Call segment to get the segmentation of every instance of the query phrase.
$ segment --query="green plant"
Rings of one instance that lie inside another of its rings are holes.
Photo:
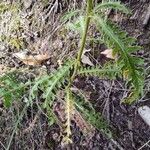
[[[141,68],[142,62],[144,61],[132,54],[141,48],[136,46],[135,39],[129,36],[123,31],[110,21],[104,14],[104,9],[115,9],[123,12],[124,13],[129,13],[128,9],[118,1],[108,1],[97,4],[94,8],[93,0],[87,0],[86,13],[85,16],[84,11],[78,10],[66,15],[63,19],[67,22],[69,19],[69,27],[78,30],[81,36],[80,48],[75,59],[69,60],[60,67],[54,72],[49,75],[42,76],[34,80],[31,85],[33,85],[30,91],[30,101],[34,100],[38,96],[42,99],[44,99],[43,108],[47,110],[51,114],[50,118],[55,119],[55,114],[51,111],[53,111],[52,106],[56,98],[56,94],[59,90],[63,88],[65,95],[65,102],[64,102],[66,118],[65,127],[65,133],[63,141],[67,144],[71,142],[71,128],[70,130],[72,114],[75,109],[81,113],[81,115],[95,127],[106,133],[109,138],[112,138],[111,134],[107,134],[107,125],[103,122],[106,122],[96,112],[90,105],[90,103],[86,103],[82,100],[72,92],[71,88],[74,80],[77,75],[85,75],[96,76],[104,78],[113,79],[118,76],[120,77],[123,75],[127,80],[131,90],[130,96],[124,101],[131,103],[138,99],[138,97],[142,94],[143,84],[143,72]],[[117,57],[112,63],[108,63],[103,66],[99,66],[88,68],[83,67],[81,63],[81,59],[85,46],[88,35],[89,26],[95,26],[101,34],[101,41],[109,48],[113,49],[113,55],[117,55]],[[77,13],[80,16],[77,19]]]
[[[25,93],[27,85],[29,85],[29,82],[23,83],[21,81],[17,80],[17,73],[15,70],[14,72],[10,72],[5,75],[1,76],[0,79],[0,97],[3,97],[4,105],[6,107],[10,107],[12,105],[13,101],[13,100],[17,100],[21,98]]]
[[[69,27],[72,27],[69,29],[77,29],[80,33],[82,35],[80,48],[77,55],[74,66],[72,75],[71,75],[66,91],[69,91],[75,77],[78,74],[92,75],[103,76],[110,78],[118,75],[123,74],[124,78],[126,78],[131,86],[131,92],[129,97],[124,100],[126,102],[131,104],[133,102],[138,99],[138,97],[142,94],[143,86],[143,72],[141,68],[141,64],[143,64],[143,60],[140,58],[138,58],[131,53],[135,52],[141,48],[138,46],[136,46],[135,39],[131,37],[128,36],[126,32],[123,31],[109,20],[108,20],[104,14],[104,9],[109,8],[116,9],[123,12],[124,13],[130,13],[127,8],[123,5],[121,5],[119,1],[112,1],[104,2],[94,7],[93,2],[92,0],[88,0],[87,3],[87,10],[86,17],[82,17],[80,16],[84,16],[82,10],[80,13],[79,18],[74,17],[77,15],[78,11],[71,13],[75,21],[73,22],[69,22]],[[112,49],[113,51],[113,55],[117,55],[118,57],[115,61],[113,65],[107,65],[102,67],[90,68],[83,68],[81,64],[81,57],[85,46],[87,35],[88,28],[90,25],[91,21],[91,25],[95,25],[101,34],[101,40],[107,47]],[[67,97],[66,101],[68,101],[73,98],[71,98],[71,91],[69,92],[70,98],[68,97]],[[68,133],[67,135],[69,139],[69,136],[70,130],[68,128]],[[70,117],[69,114],[68,117]]]
[[[69,22],[69,29],[75,29],[82,32],[79,33],[82,35],[83,39],[80,43],[85,43],[84,39],[86,35],[86,29],[88,25],[90,20],[92,26],[96,26],[97,28],[101,34],[101,42],[104,43],[107,47],[112,49],[113,51],[113,56],[117,55],[119,57],[115,60],[113,68],[120,68],[120,72],[121,71],[124,78],[127,78],[128,82],[131,86],[131,93],[129,97],[125,100],[126,102],[131,103],[138,99],[138,97],[142,94],[143,84],[143,71],[141,66],[144,62],[143,59],[134,56],[134,52],[139,51],[140,47],[136,45],[136,39],[127,35],[127,33],[122,30],[116,25],[114,24],[109,19],[108,20],[104,14],[104,10],[109,8],[118,10],[123,12],[124,13],[129,14],[130,12],[127,8],[118,1],[106,1],[92,8],[91,12],[87,13],[88,19],[87,18],[84,25],[84,21],[83,23],[84,17],[80,22],[81,18],[79,14],[79,18],[75,17],[74,22]],[[80,49],[79,52],[76,65],[74,70],[75,73],[78,67],[80,69],[81,56],[84,48],[84,44],[82,44]],[[78,12],[73,12],[71,17],[72,17],[76,16]],[[83,12],[81,11],[80,13],[82,17]],[[92,5],[93,5],[91,1],[90,7]],[[74,74],[73,77],[71,78],[74,78]],[[89,72],[91,71],[86,71]]]
[[[21,4],[16,2],[11,3],[7,2],[0,2],[0,22],[1,20],[0,27],[1,28],[0,35],[0,42],[8,46],[11,46],[13,48],[17,48],[18,50],[22,48],[23,48],[24,44],[23,39],[23,37],[18,33],[22,30],[23,26],[21,15],[21,10],[20,12],[21,6]]]

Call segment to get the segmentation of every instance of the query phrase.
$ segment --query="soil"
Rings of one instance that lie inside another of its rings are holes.
[[[35,102],[32,107],[28,107],[23,116],[23,118],[17,127],[16,131],[13,137],[10,148],[12,150],[26,150],[30,149],[39,150],[61,150],[65,149],[80,150],[120,150],[121,148],[125,150],[150,150],[150,128],[143,120],[139,115],[137,111],[140,106],[144,106],[146,105],[150,107],[150,75],[149,77],[150,70],[149,65],[150,67],[150,21],[145,25],[143,23],[148,12],[148,8],[150,4],[149,0],[122,0],[132,11],[132,15],[128,17],[118,17],[118,14],[112,13],[110,17],[113,17],[118,24],[132,36],[136,37],[139,45],[143,48],[136,54],[145,59],[144,67],[147,72],[145,83],[144,92],[144,96],[137,102],[132,105],[128,105],[120,102],[120,100],[128,94],[125,83],[120,79],[112,81],[110,80],[104,80],[94,77],[78,77],[75,81],[74,86],[81,91],[86,94],[89,100],[92,104],[96,111],[102,114],[107,121],[111,127],[114,134],[114,141],[108,138],[98,130],[94,130],[93,133],[86,135],[83,134],[80,129],[74,121],[72,121],[72,135],[73,143],[67,147],[62,147],[61,142],[62,137],[61,134],[61,130],[57,124],[49,125],[47,117],[43,113],[39,111]],[[19,115],[20,115],[20,110],[27,106],[16,102],[12,108],[8,110],[5,110],[2,103],[0,103],[0,113],[1,117],[0,126],[0,150],[6,149],[6,147],[13,131],[14,131],[14,126]],[[9,60],[8,67],[16,65],[23,66],[23,64],[11,56],[8,51],[5,58],[0,61]],[[98,61],[102,60],[101,56],[94,58]],[[12,59],[14,60],[12,63]]]

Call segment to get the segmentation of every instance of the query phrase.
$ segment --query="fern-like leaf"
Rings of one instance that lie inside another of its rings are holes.
[[[105,120],[104,119],[100,114],[95,111],[95,109],[94,109],[89,101],[85,101],[85,100],[82,96],[76,95],[74,93],[73,97],[74,95],[74,102],[76,109],[80,112],[84,119],[88,122],[94,127],[101,131],[110,138],[112,137],[112,133],[110,132],[109,127]]]
[[[43,92],[42,97],[42,98],[46,100],[45,101],[43,106],[44,106],[45,109],[47,105],[51,105],[53,100],[54,100],[55,96],[55,94],[60,87],[64,84],[67,79],[68,75],[69,76],[71,69],[73,65],[73,62],[69,61],[66,63],[61,67],[53,73],[50,75],[43,76],[39,78],[36,79],[35,84],[32,88],[30,94],[31,99],[35,98],[35,96],[39,90],[39,89]]]
[[[3,98],[4,106],[6,107],[10,107],[13,101],[17,99],[20,99],[25,92],[26,91],[26,87],[30,84],[30,82],[22,83],[21,81],[17,80],[17,72],[15,71],[13,72],[11,72],[4,75],[0,77],[0,99],[1,97]]]
[[[111,9],[118,10],[124,13],[129,14],[130,13],[129,9],[127,9],[124,5],[119,2],[121,1],[110,1],[106,2],[103,2],[99,4],[94,8],[94,12],[97,13],[102,10],[105,9]]]
[[[88,76],[95,76],[103,78],[115,79],[117,76],[121,74],[121,70],[120,66],[116,66],[118,65],[116,64],[111,65],[110,63],[108,64],[108,63],[106,64],[102,67],[97,66],[95,67],[89,67],[87,68],[83,67],[82,66],[78,72],[78,74]]]
[[[70,30],[80,32],[78,33],[82,34],[84,30],[85,21],[83,16],[80,16],[72,22],[68,22],[66,26],[68,30],[69,29]]]
[[[70,11],[64,14],[62,18],[60,19],[64,22],[65,22],[69,20],[73,17],[80,13],[82,11],[80,10],[73,10],[75,11]]]
[[[133,44],[131,41],[135,41],[134,38],[128,38],[127,34],[119,29],[119,28],[105,20],[101,17],[95,16],[97,17],[93,18],[97,20],[97,25],[100,31],[103,35],[103,38],[108,47],[113,49],[113,53],[119,55],[118,61],[117,61],[120,66],[121,63],[122,67],[122,71],[124,72],[128,71],[128,81],[130,81],[134,87],[133,92],[136,92],[136,95],[138,95],[142,92],[143,86],[143,75],[140,69],[139,68],[141,64],[137,63],[133,57],[129,52],[130,50],[133,51]],[[137,51],[139,47],[134,47],[134,52],[136,49]],[[140,58],[135,58],[138,59]],[[141,62],[140,60],[139,62]],[[132,39],[134,40],[131,40]]]

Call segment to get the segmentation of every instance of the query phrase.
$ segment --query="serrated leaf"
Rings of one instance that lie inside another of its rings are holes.
[[[80,12],[82,11],[80,10],[76,10],[74,11],[70,11],[65,14],[64,15],[64,16],[60,19],[64,22],[69,20]]]
[[[121,11],[124,13],[128,14],[131,13],[129,9],[128,9],[122,4],[118,1],[114,2],[116,1],[109,1],[107,2],[103,2],[98,5],[94,8],[95,13],[96,12],[100,11],[104,9],[113,9]]]
[[[140,66],[137,65],[139,65],[137,61],[133,59],[129,52],[126,50],[131,47],[133,43],[129,42],[128,44],[126,43],[130,38],[124,36],[124,35],[121,30],[111,23],[110,23],[102,18],[103,17],[95,17],[93,18],[97,20],[97,25],[99,28],[99,30],[104,38],[106,42],[104,43],[108,44],[109,47],[115,50],[115,53],[117,53],[119,57],[117,61],[119,66],[121,63],[122,69],[122,71],[127,70],[128,70],[128,80],[133,82],[132,83],[131,85],[134,87],[134,91],[137,91],[135,92],[140,94],[139,95],[143,92],[141,92],[141,80],[144,80],[142,76],[143,72],[140,72],[139,69]],[[142,63],[142,61],[139,62]],[[139,77],[142,77],[141,79]],[[122,36],[123,34],[123,38]],[[125,42],[123,41],[127,41]],[[126,76],[125,74],[124,76]],[[140,76],[139,75],[140,73]]]
[[[134,62],[136,65],[144,65],[144,59],[138,57],[132,56],[131,58]]]
[[[12,95],[9,93],[8,93],[3,96],[4,100],[4,106],[8,108],[11,106],[12,102],[13,98],[12,100]]]
[[[125,50],[129,53],[132,53],[136,52],[142,48],[139,46],[130,46]]]

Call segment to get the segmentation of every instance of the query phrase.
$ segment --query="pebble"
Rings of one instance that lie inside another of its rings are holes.
[[[146,124],[150,126],[150,107],[146,106],[143,106],[138,108],[138,112],[141,117],[145,122]]]

